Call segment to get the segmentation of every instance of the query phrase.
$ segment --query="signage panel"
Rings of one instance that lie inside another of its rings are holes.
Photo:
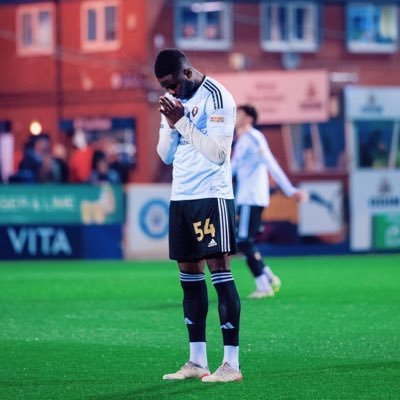
[[[396,250],[400,249],[400,213],[389,213],[385,214],[378,214],[373,216],[373,248],[377,250]]]
[[[79,226],[61,226],[35,225],[14,225],[10,226],[0,226],[0,259],[73,259],[82,257],[81,240],[81,231]]]
[[[343,227],[343,191],[341,181],[321,181],[319,182],[302,182],[300,187],[308,192],[310,196],[309,202],[299,203],[299,223],[298,228],[299,234],[303,236],[312,235],[317,235],[336,234],[342,231]]]
[[[259,115],[258,124],[271,124],[319,122],[327,121],[329,117],[329,83],[327,70],[308,70],[306,71],[267,71],[213,74],[212,76],[227,87],[234,97],[236,104],[251,103],[257,108]]]
[[[137,184],[126,187],[127,197],[127,218],[125,240],[125,252],[126,258],[168,258],[168,238],[169,216],[169,204],[171,189],[171,184]]]
[[[45,224],[49,223],[56,224],[122,224],[124,220],[123,195],[122,187],[118,185],[36,185],[21,185],[13,184],[0,186],[0,225],[17,224]]]
[[[400,104],[400,87],[355,87],[350,86],[345,88],[345,101],[346,119],[353,120],[395,120],[400,118],[400,109],[398,105]]]
[[[373,246],[382,248],[383,243],[389,243],[384,237],[388,221],[400,213],[400,170],[354,170],[350,176],[350,212],[351,232],[350,239],[351,249],[357,251],[366,251],[371,250]],[[392,233],[394,232],[396,228],[392,228]],[[397,226],[393,222],[392,226]]]
[[[122,225],[18,225],[0,226],[0,259],[103,259],[122,259]]]

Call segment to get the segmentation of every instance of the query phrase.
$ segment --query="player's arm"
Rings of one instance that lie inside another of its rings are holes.
[[[261,147],[261,152],[263,161],[267,164],[268,170],[276,182],[285,194],[286,196],[290,197],[294,195],[298,192],[298,189],[294,186],[292,184],[285,173],[282,169],[273,155],[267,143]]]
[[[206,103],[206,109],[207,121],[206,134],[199,130],[184,114],[184,109],[182,105],[179,101],[172,101],[164,96],[160,98],[160,103],[161,107],[160,112],[166,116],[170,126],[174,126],[178,131],[191,145],[208,159],[217,164],[222,164],[230,155],[235,119],[235,105],[232,98],[225,96],[223,103],[225,106],[215,110],[211,97]]]
[[[161,115],[161,122],[159,134],[159,138],[157,146],[157,152],[160,157],[165,164],[171,164],[173,161],[175,153],[179,143],[179,134],[177,130],[170,128],[166,119],[164,115]]]
[[[212,136],[202,133],[185,115],[174,125],[180,133],[191,145],[208,159],[217,164],[222,164],[229,155],[232,141],[232,136],[227,136],[220,134]]]
[[[275,181],[279,186],[286,196],[290,197],[299,202],[303,202],[308,201],[309,195],[306,191],[299,189],[292,185],[290,181],[287,176],[282,169],[276,159],[273,155],[269,147],[267,142],[265,142],[265,146],[262,146],[262,156],[264,161],[267,165],[268,169]]]

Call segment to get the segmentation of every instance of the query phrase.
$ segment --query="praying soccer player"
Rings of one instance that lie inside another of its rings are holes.
[[[169,213],[169,257],[178,262],[180,281],[183,292],[183,313],[189,336],[189,360],[177,372],[164,375],[162,379],[175,380],[198,378],[205,382],[227,382],[243,380],[239,365],[239,336],[240,300],[230,268],[230,255],[236,251],[233,196],[230,157],[236,114],[236,106],[231,94],[220,83],[196,70],[191,64],[185,53],[178,49],[164,49],[157,55],[154,71],[159,83],[167,92],[159,100],[159,110],[161,114],[161,123],[157,151],[164,163],[173,165],[172,189]],[[205,264],[211,273],[211,280],[218,296],[218,308],[224,347],[224,353],[221,365],[214,373],[210,374],[206,349],[206,321],[208,306],[207,286],[205,280]]]

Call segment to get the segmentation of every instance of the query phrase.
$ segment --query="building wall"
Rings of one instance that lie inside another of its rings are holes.
[[[147,95],[143,87],[143,78],[146,72],[145,67],[148,56],[146,14],[148,5],[146,1],[134,1],[124,0],[120,1],[120,12],[118,21],[121,31],[120,49],[108,52],[83,52],[80,48],[81,32],[76,27],[76,20],[81,12],[81,1],[76,0],[71,2],[61,2],[61,18],[62,22],[61,37],[63,46],[66,50],[62,65],[62,86],[63,90],[62,109],[62,118],[69,119],[80,117],[132,117],[136,119],[136,127],[138,152],[137,167],[133,170],[131,180],[139,182],[146,182],[152,179],[151,147],[147,145],[147,137],[148,125],[146,115],[148,114]]]
[[[0,119],[11,121],[17,149],[21,152],[23,144],[29,136],[29,125],[32,120],[40,119],[46,131],[53,131],[56,124],[56,118],[54,105],[56,101],[55,92],[55,79],[56,75],[54,58],[47,56],[18,56],[16,48],[16,5],[0,5],[0,28],[2,32],[0,36],[0,52],[1,56],[0,71]]]
[[[160,175],[160,162],[155,150],[159,123],[157,99],[161,92],[153,75],[153,65],[156,54],[163,47],[174,47],[174,2],[170,0],[119,0],[120,7],[121,47],[114,51],[89,53],[81,50],[81,0],[64,0],[54,3],[57,13],[57,37],[60,42],[60,58],[54,54],[47,56],[18,56],[16,52],[15,34],[16,28],[16,4],[4,2],[0,7],[0,57],[0,120],[11,120],[17,147],[20,151],[29,134],[29,123],[36,118],[42,122],[44,130],[49,133],[55,141],[69,141],[58,129],[58,120],[82,117],[134,117],[137,123],[138,164],[131,177],[134,182],[146,182],[157,180]],[[400,85],[400,53],[386,54],[352,54],[347,51],[345,39],[345,10],[343,4],[331,2],[321,7],[322,42],[318,52],[300,54],[299,69],[325,69],[331,72],[347,72],[356,74],[356,85]],[[194,65],[201,71],[207,74],[235,71],[232,53],[242,54],[245,58],[247,70],[284,70],[281,53],[264,52],[260,44],[259,3],[233,2],[233,48],[229,51],[187,51]],[[274,151],[286,171],[290,172],[281,127],[275,125],[262,127]],[[341,96],[345,83],[330,82],[331,94]],[[292,174],[294,181],[302,179],[304,175]]]
[[[393,86],[400,85],[400,55],[398,51],[392,54],[354,54],[349,52],[346,47],[346,19],[345,2],[319,2],[326,3],[321,5],[321,42],[318,51],[310,53],[299,53],[300,60],[298,69],[324,69],[330,73],[337,72],[343,72],[354,74],[356,81],[338,83],[331,80],[330,85],[331,95],[337,97],[340,113],[343,107],[342,100],[343,89],[348,84],[352,83],[358,85],[386,85]],[[265,52],[260,45],[260,6],[258,2],[242,2],[233,2],[233,45],[230,51],[187,51],[194,65],[204,73],[209,74],[235,71],[235,66],[233,62],[232,52],[244,56],[247,71],[264,71],[285,70],[282,59],[282,52]],[[278,125],[260,127],[267,137],[272,150],[280,162],[284,169],[295,183],[305,179],[317,180],[321,178],[321,174],[303,173],[294,173],[290,171],[288,154],[284,144],[283,127]],[[173,2],[165,1],[159,20],[155,23],[152,36],[163,36],[166,47],[174,47],[174,39]],[[342,180],[343,186],[347,187],[347,172],[336,172],[322,175],[325,178]]]
[[[0,5],[0,28],[2,32],[0,36],[1,61],[0,66],[0,85],[2,98],[7,95],[31,96],[36,96],[39,94],[47,95],[54,92],[55,74],[55,65],[53,57],[45,56],[21,56],[17,55],[16,46],[16,5]],[[4,100],[1,105],[4,106]]]
[[[112,51],[85,52],[81,48],[81,8],[82,0],[67,0],[54,4],[56,25],[55,40],[59,41],[59,55],[21,56],[17,55],[15,37],[17,4],[0,5],[0,29],[7,35],[0,35],[0,53],[3,61],[0,67],[0,119],[11,121],[17,150],[16,161],[20,155],[24,144],[30,135],[29,128],[31,120],[38,120],[42,123],[43,131],[49,134],[54,142],[63,142],[71,147],[70,139],[64,133],[59,131],[59,121],[81,117],[130,117],[136,119],[136,126],[138,153],[137,167],[133,170],[131,180],[138,182],[151,181],[155,173],[156,164],[154,164],[156,135],[149,135],[149,125],[153,123],[149,117],[146,83],[148,53],[147,14],[149,3],[144,0],[119,0],[120,12],[118,21],[121,31],[120,47]]]

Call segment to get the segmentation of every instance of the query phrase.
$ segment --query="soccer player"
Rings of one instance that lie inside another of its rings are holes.
[[[274,296],[275,292],[279,290],[281,282],[268,266],[264,266],[263,260],[259,251],[255,244],[255,237],[260,228],[263,209],[269,205],[269,172],[286,195],[293,198],[297,201],[305,200],[306,194],[292,185],[273,155],[263,134],[258,130],[254,128],[258,115],[256,109],[250,104],[239,105],[237,110],[236,129],[237,140],[234,148],[232,160],[232,173],[236,178],[236,191],[235,195],[237,211],[237,247],[244,254],[247,264],[255,278],[256,290],[248,296],[255,299]]]
[[[204,382],[221,382],[240,381],[242,376],[239,366],[239,335],[240,301],[230,267],[230,255],[236,251],[234,216],[234,206],[230,157],[236,114],[236,105],[231,95],[220,83],[196,70],[191,64],[185,53],[178,49],[164,49],[157,55],[154,70],[157,80],[167,93],[159,98],[159,110],[161,114],[161,122],[157,152],[166,164],[173,164],[173,177],[169,216],[169,248],[170,258],[177,261],[180,273],[180,281],[183,292],[183,313],[189,336],[189,361],[177,372],[164,375],[163,380],[199,378]],[[206,349],[206,320],[208,308],[208,298],[205,277],[205,263],[211,273],[211,279],[218,296],[218,308],[224,347],[223,363],[213,374],[209,373]]]

